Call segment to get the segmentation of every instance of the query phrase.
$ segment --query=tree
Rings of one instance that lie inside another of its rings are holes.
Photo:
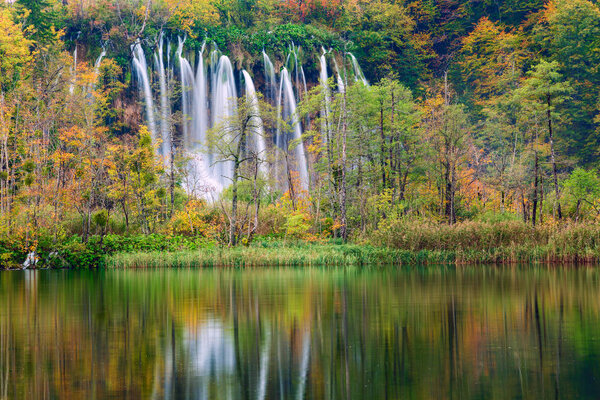
[[[436,157],[436,163],[440,164],[443,187],[443,214],[449,224],[454,224],[456,220],[456,194],[459,183],[459,169],[465,161],[470,138],[468,120],[463,106],[449,104],[447,100],[439,96],[431,99],[427,102],[426,125],[430,141]]]
[[[17,4],[26,10],[25,22],[24,25],[32,40],[38,47],[43,46],[56,39],[55,32],[59,29],[55,28],[59,18],[59,9],[62,5],[56,0],[17,0]]]
[[[155,157],[156,151],[156,147],[152,142],[152,137],[146,126],[141,126],[139,134],[139,140],[136,148],[127,159],[127,165],[132,175],[130,180],[132,189],[137,201],[137,207],[140,224],[144,233],[148,234],[151,233],[153,227],[151,224],[152,219],[156,217],[158,206],[158,199],[164,197],[164,190],[159,185],[159,177],[163,170],[162,162]]]
[[[507,32],[503,27],[484,17],[477,24],[472,32],[462,40],[462,46],[457,55],[457,62],[452,64],[450,72],[459,83],[457,87],[463,98],[477,118],[482,118],[486,116],[480,114],[487,105],[514,88],[520,77],[522,68],[529,56],[525,46],[526,40],[519,32]]]
[[[573,96],[563,106],[563,113],[569,117],[571,124],[568,130],[557,132],[569,153],[586,163],[595,162],[597,149],[600,144],[598,137],[594,132],[599,125],[594,123],[594,117],[597,113],[598,91],[600,84],[600,29],[600,8],[597,3],[586,0],[551,0],[546,6],[541,19],[534,33],[544,52],[544,56],[550,61],[558,63],[556,71],[562,75],[562,79],[570,84]]]
[[[575,221],[579,220],[582,203],[586,203],[593,207],[597,214],[600,215],[600,209],[598,209],[597,202],[600,197],[600,179],[595,171],[588,171],[581,168],[576,168],[571,174],[568,179],[564,181],[564,186],[568,195],[575,201]]]
[[[247,96],[236,99],[229,99],[237,103],[236,112],[230,117],[224,117],[208,134],[209,147],[213,149],[220,156],[216,163],[226,164],[224,170],[231,173],[231,204],[231,210],[228,215],[229,221],[229,246],[235,246],[238,242],[241,230],[240,225],[238,205],[239,195],[238,191],[241,179],[252,180],[256,182],[259,177],[260,164],[266,161],[266,154],[261,153],[256,144],[264,134],[265,127],[273,126],[273,115],[272,108],[258,96]],[[259,193],[253,195],[255,203],[260,199]],[[258,208],[254,214],[258,216]]]
[[[555,131],[561,120],[561,115],[557,110],[566,101],[571,90],[570,85],[564,81],[562,76],[558,71],[558,62],[550,62],[542,61],[529,72],[527,78],[524,82],[523,86],[515,91],[516,101],[522,100],[524,109],[530,118],[529,123],[534,125],[537,132],[535,137],[542,137],[546,132],[550,147],[550,156],[556,200],[556,207],[558,218],[562,219],[562,213],[560,201],[560,193],[555,146]],[[544,124],[538,123],[545,120]]]

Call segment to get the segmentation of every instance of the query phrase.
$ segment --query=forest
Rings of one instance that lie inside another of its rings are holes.
[[[188,265],[332,263],[481,262],[553,261],[590,262],[600,260],[600,25],[600,5],[594,0],[100,0],[11,0],[0,3],[0,264],[4,266],[91,267],[112,264],[136,266],[172,256]]]

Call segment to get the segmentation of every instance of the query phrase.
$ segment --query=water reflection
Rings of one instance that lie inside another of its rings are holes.
[[[312,270],[270,270],[53,271],[8,272],[0,274],[0,399],[42,398],[55,399],[293,399],[564,398],[597,398],[600,391],[600,273],[595,269],[477,268],[458,269]]]

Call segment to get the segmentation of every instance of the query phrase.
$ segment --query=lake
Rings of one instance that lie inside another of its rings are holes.
[[[541,267],[400,268],[196,270],[184,269],[69,271],[9,271],[0,273],[0,399],[468,399],[559,398],[596,399],[600,397],[600,268]]]

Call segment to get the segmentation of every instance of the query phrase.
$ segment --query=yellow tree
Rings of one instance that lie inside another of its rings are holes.
[[[0,8],[0,147],[0,212],[4,221],[10,222],[10,218],[3,218],[10,214],[14,183],[14,174],[13,167],[14,157],[9,148],[9,141],[14,139],[15,129],[13,117],[24,91],[23,86],[23,79],[31,60],[29,49],[31,42],[25,38],[20,27],[13,22],[12,17],[8,9]]]

